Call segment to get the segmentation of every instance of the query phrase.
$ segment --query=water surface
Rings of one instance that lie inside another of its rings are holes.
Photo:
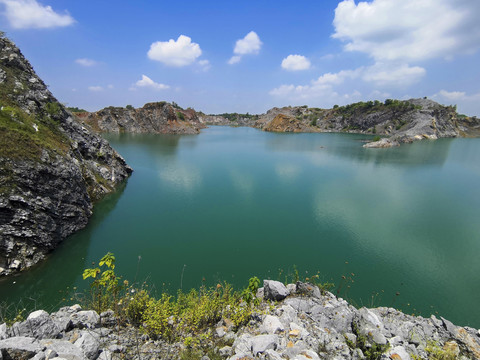
[[[458,324],[480,327],[480,260],[480,224],[478,217],[480,206],[480,141],[476,139],[443,139],[436,141],[423,141],[390,149],[362,149],[364,136],[343,134],[272,134],[249,128],[212,127],[197,135],[184,136],[162,135],[107,135],[108,139],[135,170],[125,187],[98,204],[89,226],[67,240],[46,262],[23,274],[0,282],[0,301],[36,303],[37,307],[56,304],[64,298],[69,301],[67,288],[82,287],[81,272],[108,251],[116,253],[118,272],[130,280],[147,280],[158,288],[174,291],[180,287],[187,289],[226,280],[240,287],[246,286],[251,276],[284,280],[297,267],[301,276],[311,276],[319,272],[322,281],[334,281],[335,290],[358,306],[394,306],[410,314],[440,315]]]

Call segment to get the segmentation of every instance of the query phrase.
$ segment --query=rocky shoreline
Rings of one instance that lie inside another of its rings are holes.
[[[30,267],[41,260],[65,238],[86,225],[92,212],[93,202],[113,191],[128,178],[132,171],[123,158],[102,138],[78,122],[50,92],[17,47],[6,38],[0,36],[0,226],[0,276],[20,271]]]
[[[475,137],[480,135],[480,118],[459,115],[454,106],[445,106],[427,98],[401,101],[388,99],[383,102],[375,101],[361,102],[344,106],[336,106],[330,109],[311,108],[304,106],[273,108],[260,115],[236,114],[205,115],[192,109],[183,110],[176,105],[163,102],[146,104],[142,109],[113,108],[109,107],[94,113],[83,113],[78,115],[81,120],[99,132],[166,133],[180,134],[185,133],[198,133],[200,129],[210,125],[233,126],[246,126],[272,132],[338,132],[375,135],[379,138],[365,144],[365,148],[385,148],[424,139],[432,140],[447,137],[461,137],[470,136]],[[177,118],[181,115],[182,121]]]
[[[0,324],[0,360],[19,359],[93,360],[128,359],[192,359],[211,360],[220,359],[237,360],[260,359],[270,360],[343,359],[388,359],[397,360],[420,359],[480,359],[480,330],[456,326],[444,318],[411,316],[391,308],[357,309],[344,300],[311,284],[299,282],[286,286],[278,281],[264,280],[264,287],[259,289],[256,296],[261,299],[247,325],[236,328],[230,319],[224,317],[213,327],[207,330],[208,336],[198,335],[198,340],[204,342],[201,352],[192,352],[188,342],[169,342],[161,338],[151,338],[139,328],[123,322],[110,310],[100,314],[76,305],[65,307],[51,314],[41,310],[31,313],[26,320],[9,326]]]

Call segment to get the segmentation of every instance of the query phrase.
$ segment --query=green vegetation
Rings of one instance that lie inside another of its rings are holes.
[[[371,140],[374,142],[381,140],[381,137],[377,135],[378,136],[373,136],[375,137]]]
[[[176,113],[177,118],[183,121],[185,121],[185,116],[182,112],[178,111]]]
[[[334,105],[333,109],[339,114],[340,114],[346,118],[350,118],[359,113],[371,113],[381,111],[391,111],[395,114],[401,114],[413,110],[417,109],[421,109],[421,106],[417,106],[407,101],[396,100],[392,99],[386,99],[384,103],[382,103],[379,100],[363,102],[359,102],[343,106]]]
[[[223,113],[218,115],[221,116],[233,122],[234,121],[238,121],[241,119],[245,119],[256,120],[258,119],[258,115],[252,115],[248,113],[244,114],[238,113]]]
[[[208,288],[202,285],[199,290],[193,289],[185,293],[180,289],[175,297],[164,292],[159,298],[155,298],[150,292],[145,284],[141,287],[129,286],[128,280],[122,281],[115,273],[115,256],[111,253],[107,253],[99,262],[97,267],[86,269],[83,274],[83,279],[92,279],[89,293],[84,299],[85,308],[91,308],[100,313],[108,309],[113,309],[121,322],[127,322],[140,327],[141,331],[148,334],[154,338],[161,338],[170,342],[183,341],[192,352],[212,337],[209,329],[223,319],[229,319],[235,327],[247,324],[255,310],[254,294],[260,285],[259,279],[255,277],[250,279],[248,287],[243,292],[235,291],[229,283],[218,284],[214,287]]]
[[[356,324],[354,322],[353,327],[353,332],[356,336],[356,344],[350,340],[345,336],[345,340],[348,346],[353,349],[357,348],[361,350],[366,359],[371,360],[377,360],[381,359],[383,354],[388,350],[390,346],[388,343],[384,345],[379,344],[374,341],[371,335],[364,335],[360,333]]]
[[[67,107],[67,110],[71,112],[72,113],[81,113],[86,112],[88,111],[77,107]]]
[[[455,360],[459,359],[458,355],[454,348],[452,347],[444,346],[443,348],[439,346],[439,344],[435,342],[431,341],[429,341],[425,349],[426,351],[429,355],[429,359],[434,360]]]
[[[21,70],[8,67],[1,67],[6,74],[6,78],[0,87],[0,158],[17,158],[33,160],[39,160],[43,149],[62,154],[66,153],[68,146],[68,140],[59,130],[58,125],[62,108],[60,104],[56,102],[47,103],[37,114],[29,114],[20,108],[17,104],[13,96],[20,95],[25,92],[28,87],[24,83],[20,86],[17,79],[22,79]]]
[[[126,109],[129,110],[134,110],[134,107],[131,105],[126,105]]]

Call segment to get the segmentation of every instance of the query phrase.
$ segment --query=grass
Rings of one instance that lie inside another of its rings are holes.
[[[32,115],[27,113],[18,106],[12,98],[12,95],[20,95],[28,89],[28,84],[20,84],[23,86],[18,86],[18,79],[22,79],[22,71],[18,69],[2,66],[2,70],[6,72],[6,80],[0,85],[0,158],[39,160],[43,149],[45,149],[50,152],[65,154],[69,147],[69,143],[66,137],[59,131],[59,116],[62,111],[62,106],[57,102],[51,102],[44,105],[39,114]]]

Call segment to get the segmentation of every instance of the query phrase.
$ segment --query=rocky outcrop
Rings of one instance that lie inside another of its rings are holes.
[[[262,359],[266,360],[345,359],[386,359],[398,360],[421,359],[480,359],[480,331],[472,328],[456,326],[444,318],[410,316],[392,308],[357,309],[344,300],[328,292],[321,292],[319,288],[311,284],[299,282],[282,287],[282,291],[290,289],[288,296],[279,302],[261,301],[246,327],[235,328],[231,320],[224,318],[213,328],[202,334],[203,351],[216,355],[215,359],[222,358],[232,360]],[[111,359],[210,359],[207,355],[196,352],[194,357],[186,357],[188,344],[169,342],[161,338],[150,338],[137,327],[126,324],[110,310],[99,315],[94,311],[83,310],[78,304],[49,314],[41,310],[31,313],[25,321],[16,323],[9,327],[4,324],[0,325],[0,359],[46,359],[59,358],[80,360]],[[266,280],[264,284],[278,285]],[[265,295],[271,290],[265,289]]]
[[[41,260],[66,237],[85,226],[92,211],[92,202],[113,190],[129,176],[131,170],[120,155],[112,149],[106,141],[77,122],[53,96],[15,45],[6,38],[0,38],[0,276],[27,268]]]
[[[119,107],[109,107],[93,113],[81,113],[76,115],[79,119],[98,131],[118,133],[124,132],[129,133],[148,133],[183,134],[197,134],[205,126],[199,119],[196,112],[191,108],[184,110],[176,105],[165,102],[146,103],[142,108],[136,109],[132,107],[125,108]]]

